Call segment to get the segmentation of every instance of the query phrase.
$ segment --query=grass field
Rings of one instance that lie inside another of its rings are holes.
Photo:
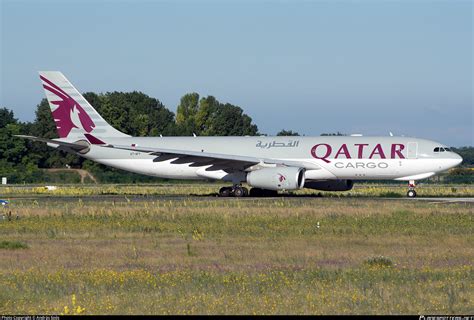
[[[30,191],[38,197],[14,199],[9,209],[12,213],[11,219],[0,220],[0,314],[32,313],[83,314],[131,313],[136,314],[197,314],[219,313],[272,314],[381,314],[428,313],[445,314],[474,312],[474,225],[472,204],[347,197],[243,199],[222,199],[199,197],[134,199],[124,196],[119,200],[77,198],[60,200],[47,198]],[[92,194],[108,193],[115,188],[117,194],[153,194],[153,187],[112,186],[108,187],[91,187]],[[211,194],[217,185],[194,185],[190,187],[175,186],[176,194]],[[69,193],[83,195],[88,188],[71,188]],[[57,195],[67,195],[64,188],[60,188]]]
[[[57,190],[49,190],[43,186],[24,186],[20,185],[6,186],[0,186],[0,196],[6,197],[13,196],[33,195],[54,196],[77,196],[100,195],[182,195],[187,196],[191,195],[212,196],[217,196],[217,192],[220,187],[228,185],[217,183],[192,183],[170,184],[162,183],[164,184],[134,185],[121,184],[115,185],[59,185]],[[288,193],[291,195],[303,196],[320,195],[327,197],[387,197],[391,198],[396,197],[405,197],[408,188],[406,182],[391,185],[375,184],[356,184],[352,190],[344,192],[329,192],[307,189],[300,190]],[[422,184],[417,186],[416,190],[419,197],[474,197],[474,185],[448,185]]]

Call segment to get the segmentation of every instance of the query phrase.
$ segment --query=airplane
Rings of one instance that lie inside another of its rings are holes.
[[[306,188],[327,191],[347,191],[352,189],[355,180],[385,180],[408,181],[407,197],[416,197],[415,181],[427,178],[456,166],[462,162],[462,158],[445,145],[431,140],[396,136],[365,137],[360,135],[352,136],[319,136],[315,137],[287,136],[270,136],[184,137],[134,137],[121,132],[110,125],[66,78],[60,71],[40,71],[39,75],[56,125],[59,138],[55,139],[21,135],[19,137],[46,143],[50,146],[111,167],[146,175],[174,179],[223,180],[233,185],[219,189],[219,196],[225,197],[262,196],[275,196],[279,190],[288,191]],[[249,191],[241,183],[246,183],[252,187]]]

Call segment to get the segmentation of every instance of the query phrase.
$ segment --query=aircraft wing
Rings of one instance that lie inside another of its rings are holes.
[[[157,162],[175,159],[170,163],[177,164],[183,164],[188,163],[194,167],[206,166],[211,165],[206,171],[233,169],[242,170],[250,170],[252,166],[259,165],[272,164],[305,168],[309,170],[317,170],[322,168],[316,164],[305,161],[285,160],[266,158],[247,156],[235,155],[184,150],[148,147],[123,145],[115,145],[109,144],[101,147],[103,147],[141,152],[152,154],[158,157],[153,161]]]
[[[34,141],[45,142],[45,143],[57,145],[59,147],[68,148],[78,152],[88,148],[90,147],[87,145],[76,143],[67,142],[51,139],[35,137],[36,136],[20,135],[14,135],[14,136]]]

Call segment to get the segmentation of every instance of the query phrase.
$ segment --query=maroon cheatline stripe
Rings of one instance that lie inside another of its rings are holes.
[[[45,85],[43,85],[44,88],[49,91],[53,93],[59,97],[64,100],[68,98],[70,96],[66,96],[62,93],[49,86]]]
[[[52,87],[59,91],[63,93],[64,95],[69,96],[66,92],[52,82],[46,78],[40,75],[40,78]]]

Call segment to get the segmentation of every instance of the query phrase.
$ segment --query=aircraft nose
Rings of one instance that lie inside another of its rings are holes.
[[[459,165],[463,160],[463,159],[460,155],[456,154],[455,153],[456,158],[455,156],[455,166]]]

